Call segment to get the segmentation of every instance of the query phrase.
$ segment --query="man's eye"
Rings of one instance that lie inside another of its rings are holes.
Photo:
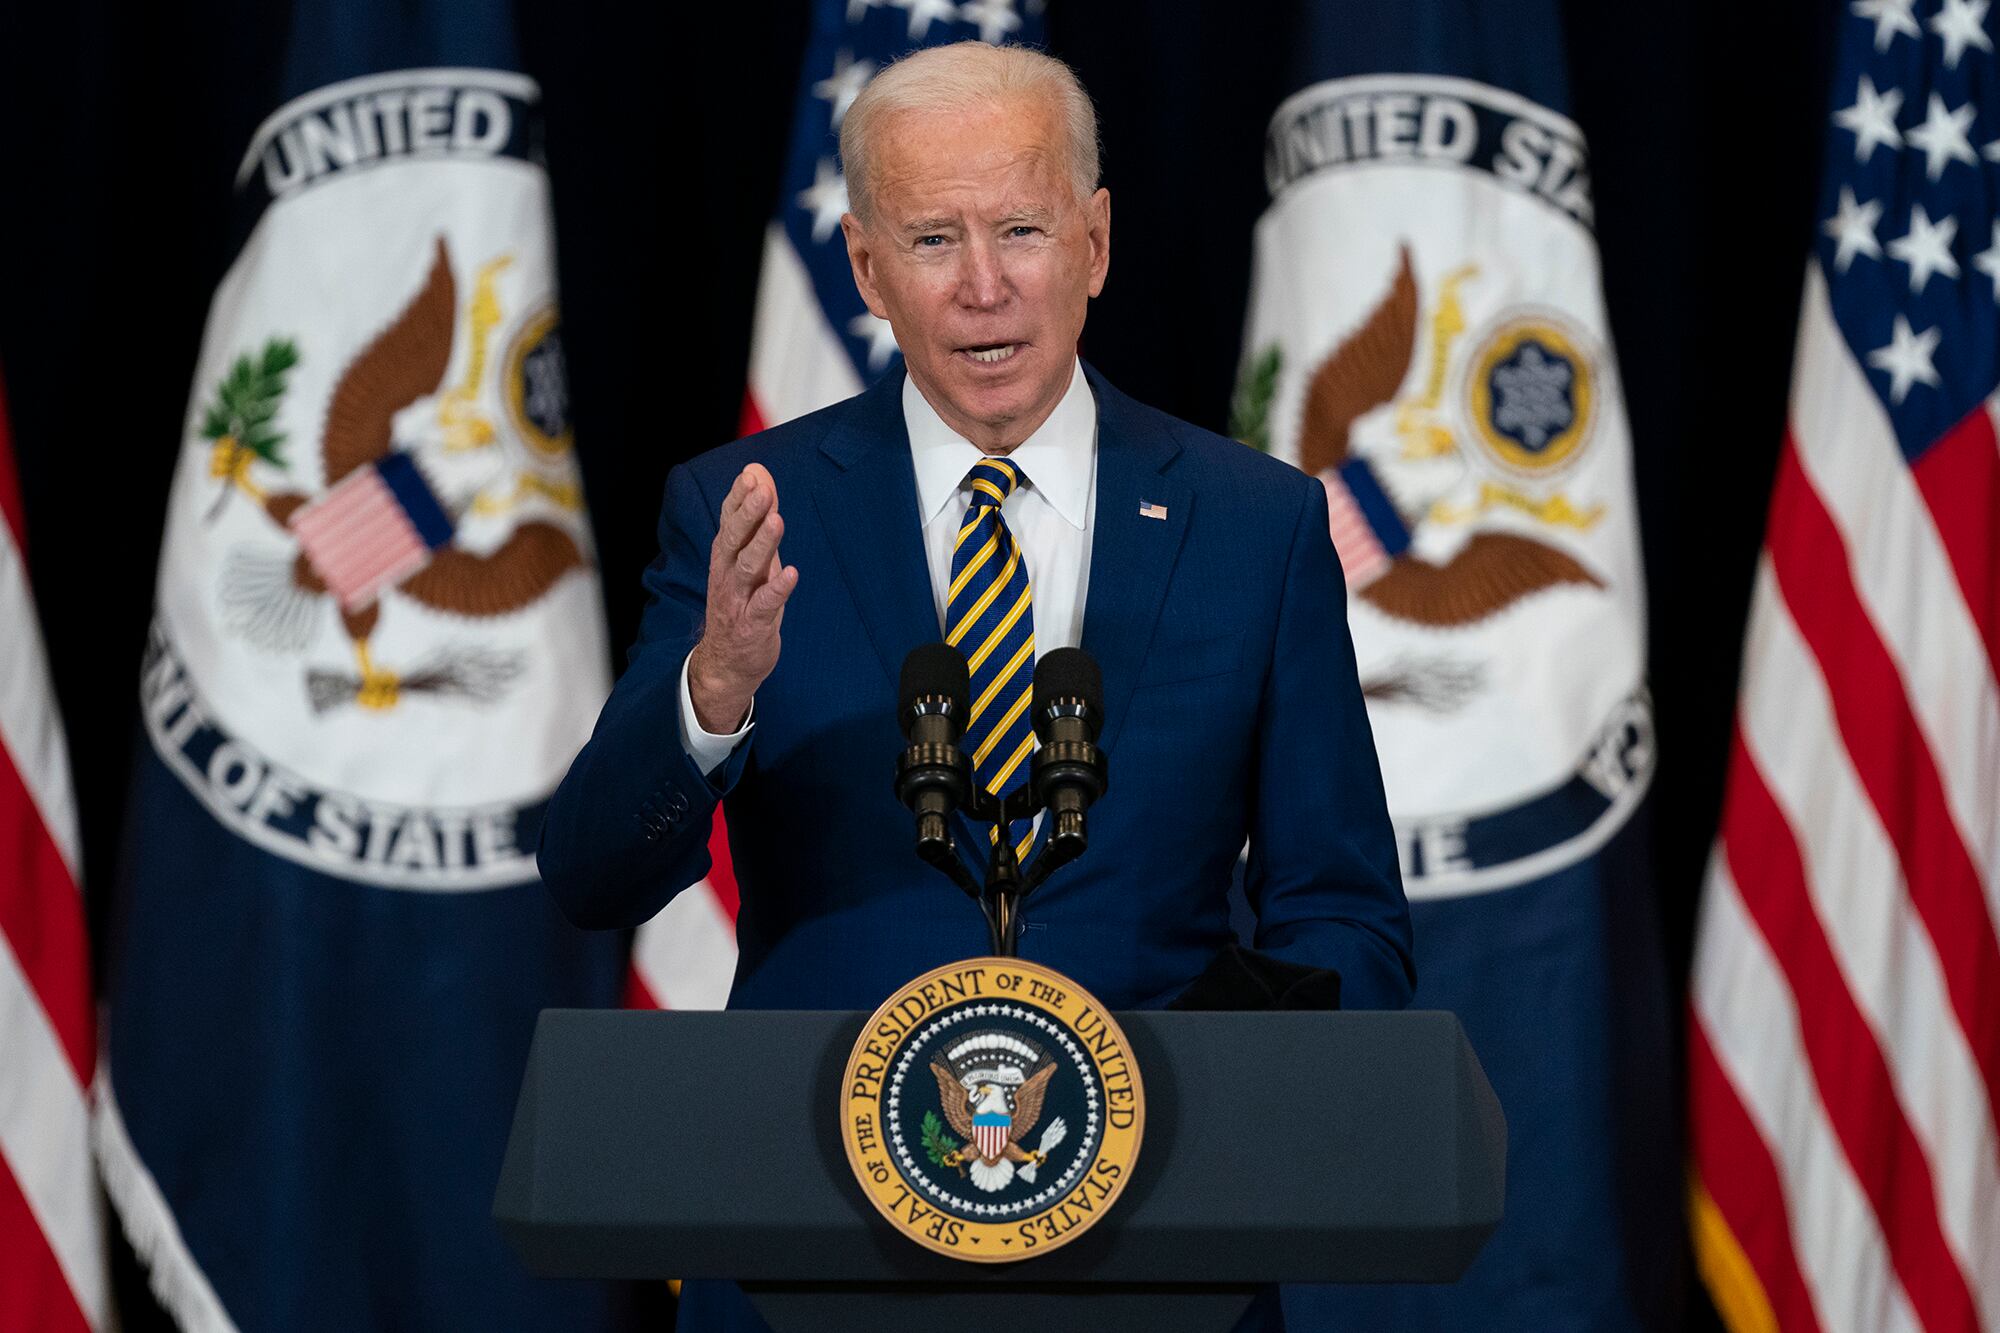
[[[1033,235],[1040,229],[1024,224],[1020,224],[1013,227],[1010,234],[1017,236]]]
[[[920,247],[935,248],[945,243],[946,238],[936,234],[921,236],[917,243]]]

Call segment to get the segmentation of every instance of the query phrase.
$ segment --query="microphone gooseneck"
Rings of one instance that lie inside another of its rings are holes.
[[[917,816],[916,852],[978,902],[987,920],[995,955],[1017,954],[1021,904],[1051,873],[1084,852],[1087,843],[1086,812],[1108,787],[1105,755],[1096,742],[1104,719],[1101,670],[1091,656],[1076,648],[1055,649],[1036,662],[1030,701],[1032,725],[1038,740],[1029,782],[1000,798],[975,784],[972,761],[960,745],[969,713],[970,680],[966,658],[952,646],[935,642],[913,650],[904,661],[899,684],[898,720],[907,743],[897,763],[895,788],[898,799]],[[996,838],[984,886],[980,885],[961,857],[952,830],[952,816],[961,811],[974,820],[1001,826],[1046,809],[1049,839],[1025,870],[1017,861],[1009,838]]]

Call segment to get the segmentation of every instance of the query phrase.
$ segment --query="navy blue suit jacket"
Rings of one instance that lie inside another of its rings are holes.
[[[851,400],[704,454],[669,475],[660,527],[661,554],[644,576],[651,600],[627,668],[549,809],[538,854],[543,877],[571,919],[587,927],[637,926],[707,871],[710,812],[723,801],[741,902],[732,1008],[872,1008],[904,981],[933,966],[990,952],[978,909],[913,852],[913,819],[893,794],[898,673],[907,652],[939,638],[897,372]],[[1401,1007],[1413,986],[1408,914],[1349,634],[1322,486],[1285,464],[1134,402],[1086,366],[1099,414],[1096,502],[1082,644],[1103,669],[1109,789],[1090,812],[1088,853],[1053,876],[1026,904],[1020,954],[1072,976],[1113,1009],[1163,1004],[1197,976],[1232,935],[1225,893],[1246,838],[1256,946],[1280,958],[1339,971],[1345,1007]],[[751,460],[772,472],[786,524],[781,553],[801,574],[784,616],[780,661],[756,694],[754,731],[710,781],[683,751],[678,728],[679,674],[701,628],[710,551],[723,495]],[[1165,519],[1141,515],[1141,504],[1165,506]]]

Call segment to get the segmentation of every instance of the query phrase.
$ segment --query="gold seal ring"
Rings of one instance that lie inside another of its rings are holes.
[[[841,1136],[851,1168],[870,1204],[903,1234],[929,1249],[969,1262],[1005,1263],[1048,1252],[1083,1234],[1114,1206],[1131,1178],[1144,1128],[1144,1085],[1125,1035],[1107,1010],[1082,987],[1056,971],[1017,959],[989,957],[945,965],[910,981],[881,1005],[866,1023],[846,1065],[840,1096]]]

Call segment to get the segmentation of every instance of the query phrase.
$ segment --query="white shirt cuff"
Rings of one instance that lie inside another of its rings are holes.
[[[684,662],[679,685],[679,721],[680,739],[684,750],[704,775],[710,777],[726,762],[735,749],[749,734],[754,724],[754,699],[741,727],[728,735],[718,735],[704,730],[697,718],[691,699],[688,664]]]

